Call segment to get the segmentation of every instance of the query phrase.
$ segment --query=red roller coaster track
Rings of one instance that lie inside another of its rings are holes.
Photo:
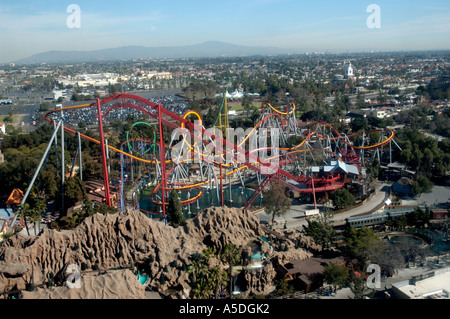
[[[281,116],[287,116],[296,110],[293,103],[288,105],[285,112],[280,112],[267,103],[262,105],[268,105],[273,112],[265,116],[255,126],[244,141],[238,145],[228,141],[219,136],[215,136],[207,130],[185,118],[178,115],[148,100],[138,96],[123,93],[112,95],[96,103],[74,106],[52,110],[45,115],[45,119],[51,124],[55,123],[50,117],[62,111],[92,109],[97,106],[98,112],[100,135],[100,141],[81,133],[80,136],[96,144],[103,144],[102,121],[111,111],[122,108],[133,109],[158,120],[160,137],[159,145],[164,147],[163,138],[163,125],[175,129],[182,127],[199,131],[205,136],[216,139],[219,145],[225,145],[227,150],[233,150],[246,155],[246,162],[240,164],[238,168],[219,175],[221,181],[225,177],[247,167],[265,176],[264,186],[260,185],[251,198],[255,198],[263,189],[266,184],[275,176],[289,188],[300,193],[307,193],[326,192],[336,190],[344,186],[344,177],[340,175],[323,178],[309,178],[303,175],[295,176],[283,169],[283,165],[292,163],[294,161],[289,155],[309,150],[299,149],[314,136],[325,138],[321,134],[312,129],[318,126],[325,126],[332,130],[336,136],[330,139],[341,139],[351,150],[366,150],[380,147],[390,142],[394,137],[394,132],[390,130],[383,130],[390,134],[385,140],[374,145],[364,146],[357,146],[350,143],[331,125],[323,121],[314,122],[303,134],[304,139],[298,145],[288,148],[280,148],[284,153],[278,156],[280,164],[276,174],[264,174],[261,166],[269,166],[268,160],[262,160],[253,152],[245,151],[245,143],[251,134],[255,133],[262,124],[270,118],[274,117],[280,121],[282,128],[286,128],[286,123]],[[153,201],[164,208],[167,204],[164,197],[166,191],[173,189],[186,189],[193,188],[200,189],[201,186],[211,182],[207,181],[200,183],[174,185],[170,187],[167,182],[167,175],[175,168],[174,164],[167,172],[165,166],[173,161],[165,158],[163,149],[158,163],[162,166],[163,173],[161,180],[155,189],[154,195],[158,189],[162,188],[163,202]],[[158,160],[146,159],[118,149],[107,144],[108,149],[144,163],[154,163]],[[217,167],[229,167],[232,165],[214,161],[212,163]],[[198,195],[182,204],[192,203],[201,196],[201,189]],[[347,154],[351,161],[356,161],[357,156],[355,152]],[[285,180],[281,176],[298,183],[303,186],[295,186]],[[65,131],[78,135],[77,131],[64,126]],[[106,160],[104,152],[102,152],[102,161],[105,166]],[[107,173],[105,173],[105,187],[109,188],[107,181]],[[246,209],[253,200],[248,200],[245,205]],[[289,111],[290,105],[294,107]],[[192,152],[196,151],[191,146]],[[355,136],[362,133],[347,136]],[[370,132],[381,132],[379,130]]]

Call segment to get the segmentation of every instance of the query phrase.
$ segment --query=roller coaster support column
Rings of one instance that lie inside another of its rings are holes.
[[[63,115],[63,111],[61,111],[61,167],[62,165],[61,177],[62,201],[61,208],[62,206],[62,216],[65,216],[64,203],[64,197],[65,189],[64,191],[65,177],[65,154],[64,135],[64,128]],[[62,108],[62,103],[61,105],[61,110]]]
[[[223,141],[224,140],[220,139],[220,150],[219,154],[220,158],[220,179],[221,197],[221,204],[222,208],[224,205],[224,201],[223,186],[223,180],[222,165],[223,157],[222,159],[223,149]]]
[[[161,179],[162,201],[162,206],[165,225],[167,222],[166,218],[165,203],[165,192],[167,185],[166,175],[165,160],[165,151],[163,134],[162,119],[162,107],[160,102],[158,105],[158,118],[159,122],[160,142],[160,150],[161,172]]]
[[[82,167],[82,151],[81,140],[81,136],[79,132],[77,132],[78,137],[79,149],[79,174],[81,182],[83,180]]]
[[[102,159],[102,164],[104,181],[105,195],[106,205],[111,206],[110,192],[109,183],[108,170],[107,168],[106,153],[103,128],[102,122],[103,118],[102,116],[100,104],[100,100],[98,98],[97,100],[98,117],[99,125],[100,143]]]
[[[56,167],[59,172],[59,161],[57,153],[58,155],[58,145],[57,136],[55,136],[54,140],[55,146],[55,150],[56,166]],[[56,129],[56,122],[53,122],[54,129]]]
[[[109,156],[109,152],[108,141],[106,138],[105,143],[106,156],[108,164],[107,167],[108,175],[110,172]]]
[[[312,177],[312,186],[313,190],[314,206],[316,210],[317,208],[317,206],[316,197],[314,184],[314,180]]]
[[[22,206],[26,201],[34,184],[36,179],[39,174],[42,167],[46,159],[54,141],[56,137],[60,126],[61,126],[61,122],[60,122],[56,125],[55,123],[53,135],[47,145],[47,147],[36,170],[30,183],[24,196],[21,201]],[[12,228],[13,228],[15,224],[16,220],[18,216],[16,213],[12,222],[11,227]]]
[[[124,156],[122,152],[120,155],[121,166],[120,181],[121,179],[120,186],[120,205],[122,213],[124,210],[125,212],[124,197],[123,191],[124,179],[123,168]],[[123,147],[121,145],[121,151],[123,151]]]

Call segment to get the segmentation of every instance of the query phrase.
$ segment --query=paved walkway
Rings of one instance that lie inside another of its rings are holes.
[[[412,199],[403,199],[402,202],[403,205],[423,205],[425,204],[429,206],[433,206],[442,203],[446,203],[450,202],[450,187],[446,186],[441,186],[437,185],[433,187],[433,188],[431,193],[421,194],[418,198]]]
[[[340,224],[344,223],[346,218],[357,215],[368,213],[384,202],[386,196],[389,192],[390,184],[383,182],[377,182],[375,186],[375,194],[363,205],[344,212],[335,214],[333,220],[335,224]],[[277,225],[274,227],[282,228],[286,224],[286,228],[293,228],[301,230],[303,229],[303,225],[307,226],[307,222],[304,216],[304,211],[314,209],[314,204],[296,204],[294,203],[288,211],[284,214],[275,218]],[[261,212],[257,214],[262,224],[269,223],[271,222],[272,217],[264,212]],[[324,209],[323,205],[317,205],[317,208],[321,211],[325,210]]]
[[[340,224],[345,223],[345,219],[350,217],[368,213],[372,211],[378,207],[378,206],[382,205],[389,193],[389,190],[392,184],[388,184],[383,182],[378,182],[375,186],[375,192],[373,196],[364,204],[358,207],[353,208],[348,210],[344,212],[335,214],[333,220],[336,224]]]

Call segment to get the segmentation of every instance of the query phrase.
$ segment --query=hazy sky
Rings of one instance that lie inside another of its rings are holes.
[[[321,0],[312,1],[294,0],[176,0],[155,1],[75,0],[62,1],[24,0],[10,1],[0,0],[0,64],[50,50],[87,50],[118,47],[129,45],[156,46],[171,46],[196,44],[208,41],[219,41],[252,46],[271,46],[296,49],[304,51],[328,51],[333,52],[354,51],[450,49],[450,2],[446,0],[425,1],[407,0],[345,0],[341,1]],[[68,28],[67,21],[69,15],[67,8],[71,3],[80,6],[80,28]],[[380,28],[369,28],[366,21],[371,14],[366,9],[371,3],[380,7]]]

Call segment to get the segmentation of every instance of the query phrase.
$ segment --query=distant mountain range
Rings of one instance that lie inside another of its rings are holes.
[[[268,55],[275,55],[291,53],[296,53],[292,50],[288,50],[272,47],[254,47],[231,44],[217,41],[211,41],[200,44],[183,46],[155,47],[131,46],[89,51],[50,51],[33,55],[33,56],[15,61],[15,63],[20,64],[53,63],[67,63],[96,62],[153,58],[151,59],[166,58],[191,58],[214,57],[230,56],[234,57],[241,56]]]

